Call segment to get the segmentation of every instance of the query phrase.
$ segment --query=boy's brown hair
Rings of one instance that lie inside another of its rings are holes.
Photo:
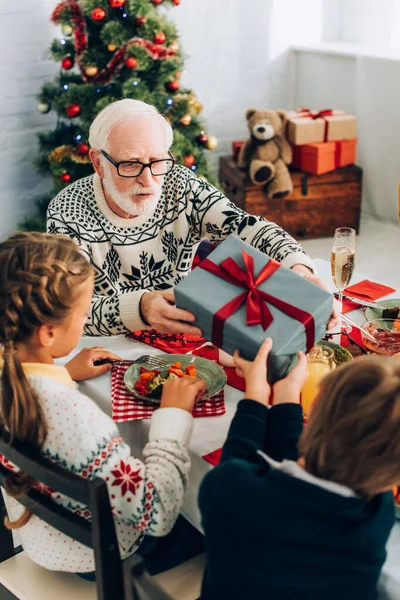
[[[299,441],[299,452],[305,461],[305,469],[312,475],[347,486],[360,496],[367,499],[400,483],[400,358],[371,356],[360,358],[339,368],[331,373],[324,379],[309,419]]]

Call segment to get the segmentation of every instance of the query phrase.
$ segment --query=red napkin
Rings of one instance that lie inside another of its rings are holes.
[[[220,448],[210,453],[203,456],[204,459],[208,462],[214,466],[218,465],[221,459],[222,452],[222,448]]]
[[[189,352],[196,356],[201,356],[213,360],[218,363],[218,348],[209,343],[205,338],[183,334],[161,334],[154,329],[150,330],[140,330],[132,332],[129,337],[133,339],[150,345],[155,348],[159,349],[166,353],[185,354]],[[227,376],[228,385],[244,391],[245,387],[245,383],[243,378],[237,376],[235,368],[224,367],[222,366]]]
[[[371,301],[375,301],[395,291],[393,288],[374,282],[368,280],[364,280],[349,287],[344,290],[344,294],[347,295],[356,297],[362,300]],[[361,305],[343,299],[343,305],[342,312],[346,313],[359,307]]]
[[[117,365],[112,369],[111,380],[112,417],[115,422],[123,422],[135,420],[147,419],[151,418],[152,414],[158,407],[145,401],[136,398],[125,386],[123,380],[125,372],[130,365]],[[222,415],[226,412],[224,400],[224,392],[222,389],[219,393],[206,400],[196,404],[192,413],[194,417],[205,417]]]

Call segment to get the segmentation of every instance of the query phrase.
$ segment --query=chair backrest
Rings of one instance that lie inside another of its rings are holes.
[[[64,534],[93,549],[95,560],[97,595],[99,600],[124,600],[124,588],[123,573],[117,538],[106,483],[101,479],[86,480],[58,466],[51,464],[41,456],[39,452],[16,440],[10,441],[8,434],[0,431],[0,453],[11,462],[35,480],[87,506],[91,512],[91,522],[82,516],[77,515],[55,503],[47,496],[32,488],[17,500],[34,514]],[[0,485],[4,486],[4,481],[11,472],[0,464]]]

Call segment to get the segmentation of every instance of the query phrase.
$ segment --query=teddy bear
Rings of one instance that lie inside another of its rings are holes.
[[[238,168],[248,169],[251,181],[256,185],[266,186],[266,193],[269,198],[285,197],[293,191],[293,185],[287,165],[292,162],[292,149],[284,134],[284,121],[286,113],[282,111],[249,109],[246,113],[247,123],[251,136],[240,149],[238,160]]]

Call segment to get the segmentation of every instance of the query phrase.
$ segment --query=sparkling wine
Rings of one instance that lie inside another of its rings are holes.
[[[355,261],[355,251],[347,246],[339,246],[334,248],[331,254],[331,265],[332,277],[335,285],[339,290],[343,290],[350,282],[353,272]]]

